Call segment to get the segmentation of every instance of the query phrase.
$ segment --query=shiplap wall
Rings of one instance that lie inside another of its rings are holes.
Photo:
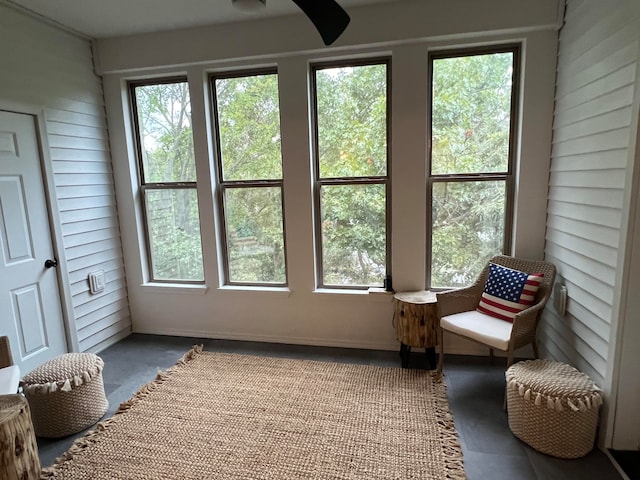
[[[555,263],[568,291],[567,315],[562,319],[553,308],[547,308],[540,329],[540,345],[546,355],[572,364],[587,374],[599,385],[603,385],[612,350],[608,344],[614,304],[614,294],[621,233],[626,221],[623,217],[623,204],[630,152],[632,113],[640,35],[640,18],[637,0],[569,0],[566,7],[565,24],[560,32],[551,167],[549,186],[548,213],[545,254],[547,259]]]
[[[71,325],[76,327],[80,351],[96,351],[129,334],[131,327],[117,214],[101,80],[93,71],[91,47],[89,42],[37,21],[0,4],[0,104],[24,104],[44,110],[49,151],[56,190],[59,225],[63,238],[64,252],[57,252],[65,261],[72,306]],[[87,274],[98,269],[104,270],[106,283],[104,293],[90,295]]]

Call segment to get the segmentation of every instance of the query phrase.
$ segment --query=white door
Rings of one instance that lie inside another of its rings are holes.
[[[48,214],[34,116],[0,111],[0,334],[9,336],[14,361],[24,374],[48,360],[67,351],[60,299],[55,266],[45,268],[45,262],[54,258]]]

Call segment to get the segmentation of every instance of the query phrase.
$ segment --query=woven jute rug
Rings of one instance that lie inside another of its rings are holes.
[[[79,440],[52,466],[43,471],[43,478],[107,480],[122,479],[413,479],[465,479],[462,454],[447,402],[444,379],[436,373],[419,370],[205,352],[197,345],[173,367],[142,388],[133,398],[121,405],[116,414]]]

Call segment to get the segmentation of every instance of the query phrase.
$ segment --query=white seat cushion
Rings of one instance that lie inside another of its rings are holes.
[[[513,324],[509,322],[483,314],[475,310],[446,316],[441,318],[441,325],[443,329],[472,339],[497,349],[504,351],[508,350],[508,345],[510,338]]]
[[[20,371],[18,366],[14,365],[7,367],[0,369],[0,394],[4,395],[7,394],[15,394],[18,390],[19,383],[20,377]]]

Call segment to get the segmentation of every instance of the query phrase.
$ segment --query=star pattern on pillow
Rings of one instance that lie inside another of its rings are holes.
[[[534,273],[530,274],[495,264],[489,263],[489,273],[477,310],[482,313],[507,321],[513,322],[516,315],[530,306],[534,303],[536,294],[543,278],[543,273]]]

